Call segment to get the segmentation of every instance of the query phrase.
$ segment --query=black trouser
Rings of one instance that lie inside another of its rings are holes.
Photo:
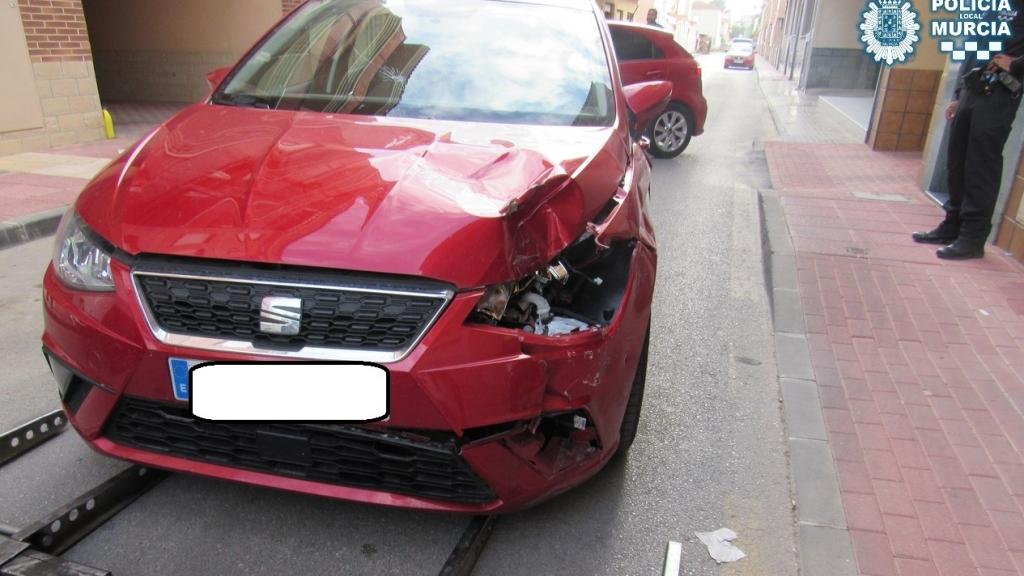
[[[991,232],[993,216],[1001,185],[1003,168],[1003,150],[1011,131],[1020,101],[1000,86],[996,86],[990,95],[973,94],[966,86],[962,91],[960,108],[952,123],[948,149],[949,200],[944,207],[948,215],[941,228],[950,233],[980,246],[984,244]]]

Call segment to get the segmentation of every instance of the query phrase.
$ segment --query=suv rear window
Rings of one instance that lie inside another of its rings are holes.
[[[313,0],[295,12],[238,65],[223,89],[212,98],[215,104],[378,116],[523,124],[609,126],[615,118],[615,101],[607,58],[594,10],[501,1],[391,0],[385,3],[360,0]]]

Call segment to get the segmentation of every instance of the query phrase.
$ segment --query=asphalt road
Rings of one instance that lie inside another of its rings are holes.
[[[705,57],[705,93],[712,107],[707,130],[680,159],[656,163],[654,201],[660,248],[660,265],[647,394],[639,437],[627,460],[613,464],[590,483],[547,504],[501,520],[476,570],[477,575],[659,575],[668,540],[684,542],[683,575],[788,575],[797,573],[792,508],[769,313],[761,262],[756,188],[766,185],[767,172],[757,141],[774,133],[754,72],[722,70],[722,56]],[[272,491],[176,474],[156,487],[64,556],[123,575],[219,574],[273,574],[436,575],[466,525],[466,518],[391,510]],[[56,392],[39,351],[40,313],[39,279],[51,252],[47,240],[0,252],[0,322],[5,329],[0,337],[0,431],[57,407]],[[18,526],[30,522],[113,474],[124,465],[93,454],[71,431],[0,470],[0,523]],[[737,543],[750,557],[733,565],[717,567],[692,532],[728,527],[741,535]]]

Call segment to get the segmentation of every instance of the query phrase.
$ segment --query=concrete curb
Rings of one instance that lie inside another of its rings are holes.
[[[61,219],[67,211],[67,206],[35,214],[13,220],[0,222],[0,250],[11,248],[29,242],[52,235],[56,232]]]
[[[797,276],[796,258],[781,202],[772,190],[759,190],[762,224],[767,241],[763,254],[773,319],[779,379],[786,422],[796,504],[800,572],[802,576],[857,576],[857,568],[840,492],[838,476],[829,444],[808,344]]]

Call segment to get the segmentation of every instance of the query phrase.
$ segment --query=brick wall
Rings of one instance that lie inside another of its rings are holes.
[[[29,52],[33,62],[87,61],[92,59],[91,50],[81,0],[18,0]]]
[[[306,0],[282,0],[282,7],[284,15],[289,13],[302,4]]]
[[[85,19],[80,0],[19,0],[19,7],[35,78],[36,89],[45,122],[41,128],[0,133],[0,155],[39,151],[102,139],[104,135],[102,114]]]

